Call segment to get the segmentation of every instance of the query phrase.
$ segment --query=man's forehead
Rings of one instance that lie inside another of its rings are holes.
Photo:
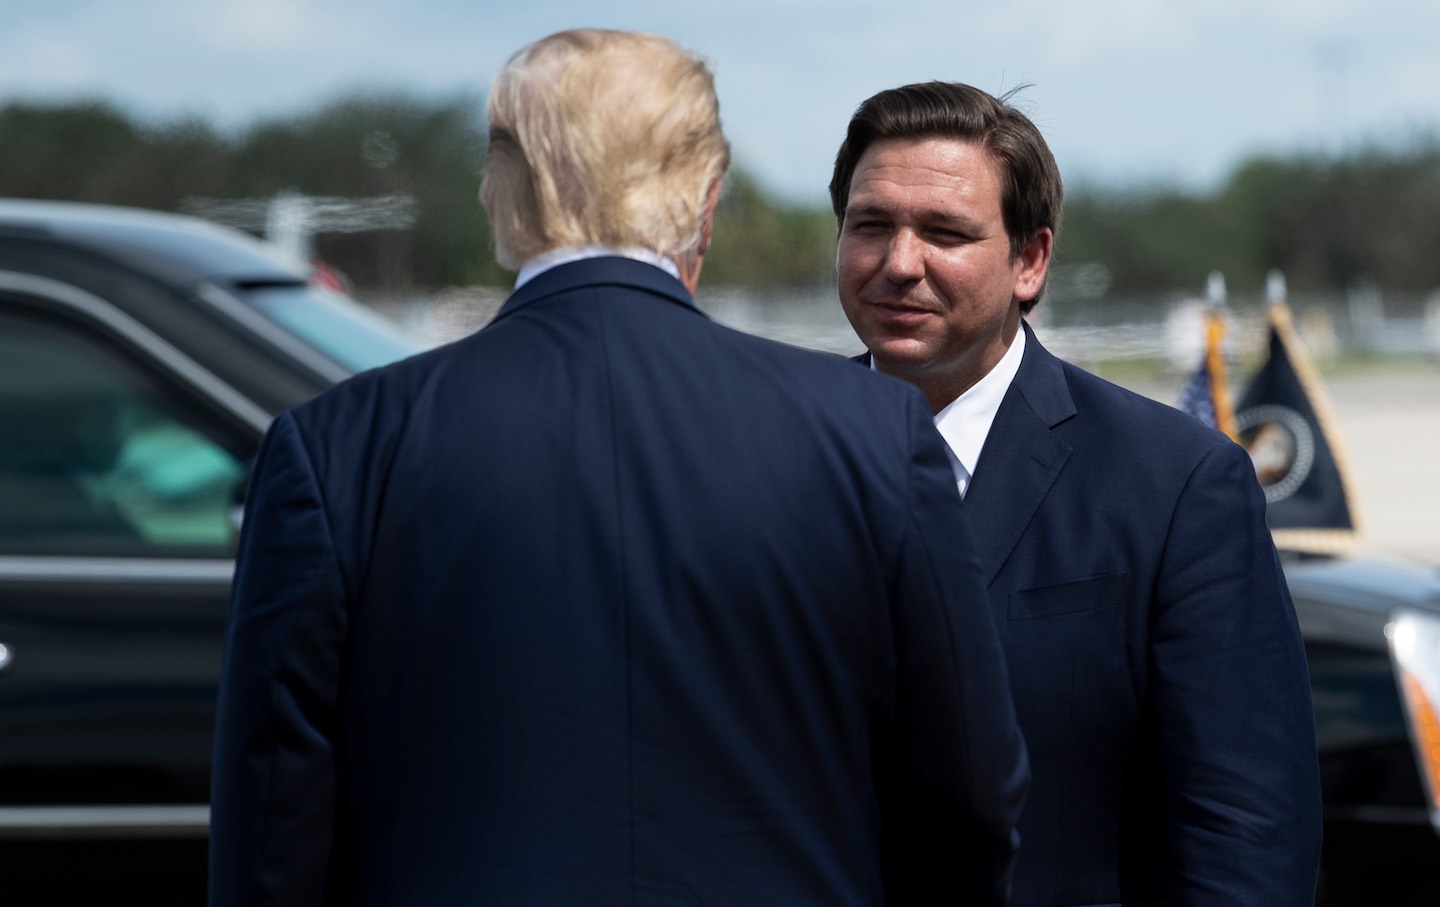
[[[983,169],[993,176],[998,176],[1001,167],[990,151],[978,143],[945,137],[918,137],[914,138],[890,138],[878,140],[868,146],[857,161],[852,179],[857,178],[865,171],[883,167],[914,167],[933,170],[938,173],[972,175]]]
[[[977,206],[999,205],[1000,193],[999,167],[991,155],[977,144],[951,139],[889,139],[873,144],[862,156],[852,176],[846,211],[893,209],[902,207],[908,210],[931,209],[937,215],[954,214],[954,206],[973,209]]]
[[[913,136],[881,137],[874,140],[865,148],[857,162],[857,167],[863,165],[865,161],[879,155],[887,155],[919,149],[929,150],[943,156],[979,156],[993,163],[993,158],[989,151],[978,141],[951,136],[923,134]]]

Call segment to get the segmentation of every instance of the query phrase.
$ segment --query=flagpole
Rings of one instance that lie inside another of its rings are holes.
[[[1207,297],[1208,301],[1206,341],[1206,366],[1211,377],[1211,392],[1216,420],[1216,428],[1233,440],[1238,440],[1238,433],[1226,370],[1224,350],[1224,340],[1226,329],[1226,290],[1223,274],[1213,271],[1207,279]]]
[[[1207,364],[1215,382],[1212,389],[1218,429],[1234,441],[1238,438],[1238,434],[1231,396],[1226,375],[1223,346],[1226,324],[1223,314],[1211,313],[1207,327]]]

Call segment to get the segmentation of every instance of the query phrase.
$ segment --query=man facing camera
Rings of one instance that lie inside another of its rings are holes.
[[[1012,106],[968,85],[929,82],[881,92],[859,106],[837,157],[830,195],[839,224],[838,285],[842,304],[875,370],[910,380],[928,400],[980,546],[981,568],[1006,652],[1017,712],[1031,759],[1033,782],[1020,826],[1022,845],[1012,888],[1016,905],[1312,905],[1321,838],[1318,768],[1306,664],[1292,603],[1264,518],[1265,502],[1245,450],[1181,412],[1122,390],[1050,355],[1023,320],[1042,294],[1060,217],[1062,185],[1053,157],[1034,124]]]
[[[1003,903],[1027,774],[1000,648],[944,447],[916,390],[836,359],[760,340],[714,324],[693,303],[728,156],[711,75],[702,62],[661,37],[578,29],[524,47],[495,79],[489,107],[491,138],[482,191],[502,263],[519,271],[516,288],[490,325],[461,341],[349,381],[275,420],[256,466],[239,553],[220,702],[214,768],[211,904],[800,905]]]

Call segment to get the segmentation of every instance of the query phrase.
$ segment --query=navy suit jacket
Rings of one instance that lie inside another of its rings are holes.
[[[943,445],[916,390],[834,358],[774,344],[718,325],[699,312],[679,282],[647,264],[606,257],[556,267],[518,289],[489,326],[464,340],[348,381],[274,422],[257,463],[241,542],[219,708],[213,787],[211,904],[838,905],[1002,903],[1027,774],[998,638]]]
[[[1002,637],[1034,778],[1020,826],[1022,844],[1012,891],[1017,905],[1312,905],[1319,859],[1321,804],[1308,674],[1293,605],[1265,520],[1265,500],[1245,450],[1183,412],[1121,389],[1049,354],[1026,325],[1024,358],[984,443],[965,501],[978,541],[982,569]]]

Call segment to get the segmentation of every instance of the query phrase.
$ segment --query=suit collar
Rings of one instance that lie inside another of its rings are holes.
[[[1069,458],[1072,448],[1052,432],[1054,427],[1076,415],[1061,361],[1042,347],[1027,324],[1022,326],[1026,332],[1026,346],[1020,369],[1005,396],[981,452],[965,501],[974,528],[986,583],[993,582]]]
[[[1039,344],[1030,326],[1022,320],[1022,328],[1026,333],[1026,348],[1024,358],[1012,386],[1019,388],[1019,393],[1036,415],[1048,427],[1053,427],[1075,415],[1076,409],[1064,373],[1064,363]]]
[[[639,246],[626,248],[590,245],[586,246],[564,246],[541,253],[533,257],[523,265],[517,274],[515,285],[516,290],[545,271],[566,263],[605,257],[624,257],[655,265],[677,279],[682,278],[674,261],[651,250]]]
[[[622,287],[644,291],[698,311],[690,294],[678,280],[654,265],[619,256],[603,256],[568,262],[545,271],[526,283],[510,295],[492,320],[498,321],[547,298],[581,288],[594,288],[602,286]]]

